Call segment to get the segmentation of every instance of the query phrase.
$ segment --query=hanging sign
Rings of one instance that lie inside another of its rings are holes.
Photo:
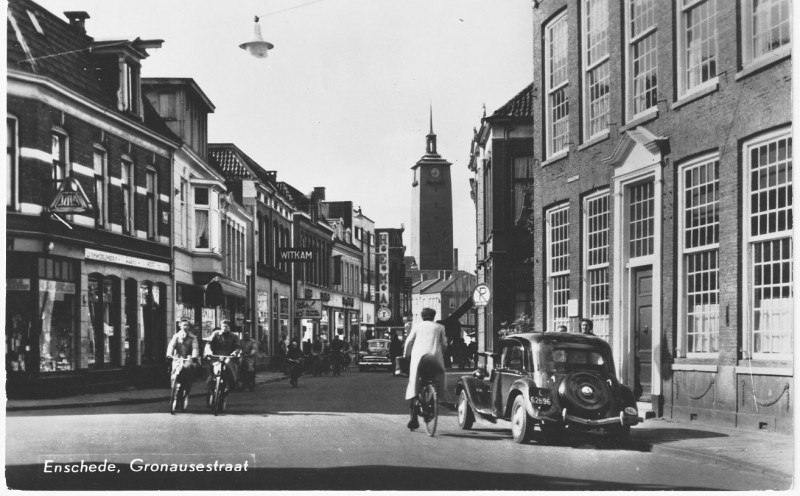
[[[49,207],[50,212],[55,213],[73,214],[84,213],[92,209],[91,202],[78,181],[72,177],[68,177],[62,182],[57,191],[54,199]]]
[[[388,307],[390,299],[389,290],[389,234],[385,232],[381,232],[378,236],[379,240],[377,252],[378,264],[378,301],[379,307]]]

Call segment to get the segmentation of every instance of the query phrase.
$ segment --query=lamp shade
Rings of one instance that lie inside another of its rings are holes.
[[[274,45],[264,40],[261,34],[261,27],[256,16],[254,27],[254,36],[250,41],[240,44],[239,47],[249,52],[253,56],[257,58],[266,58],[270,49],[274,48]]]

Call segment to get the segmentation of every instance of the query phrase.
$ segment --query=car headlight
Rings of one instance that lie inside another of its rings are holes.
[[[624,410],[625,414],[632,416],[636,416],[637,414],[637,409],[633,407],[625,407]]]

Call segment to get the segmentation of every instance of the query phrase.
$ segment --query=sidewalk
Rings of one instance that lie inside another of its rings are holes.
[[[665,419],[648,419],[643,423],[631,429],[631,440],[633,447],[659,454],[687,459],[701,463],[713,464],[789,480],[794,477],[794,449],[793,436],[777,434],[770,432],[748,431],[705,424],[681,422]],[[28,400],[7,400],[6,407],[7,412],[79,407],[86,407],[134,404],[163,401],[167,404],[170,392],[168,388],[133,390],[60,398]],[[461,372],[448,371],[448,391],[442,402],[452,410],[455,398],[452,390]],[[260,384],[288,379],[281,372],[258,372],[256,382]],[[193,387],[192,397],[204,395],[202,385],[199,380]]]

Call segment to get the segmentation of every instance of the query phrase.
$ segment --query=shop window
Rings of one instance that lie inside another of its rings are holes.
[[[139,350],[141,349],[137,338],[139,306],[139,292],[137,280],[132,279],[125,280],[125,311],[124,334],[124,365],[130,367],[140,364]]]
[[[41,333],[39,339],[39,372],[54,372],[75,370],[77,354],[75,348],[75,320],[76,284],[71,280],[74,275],[71,262],[49,259],[40,259],[39,268],[39,282],[38,295],[39,311],[37,315],[41,315]],[[56,273],[61,274],[56,280]]]
[[[141,360],[142,364],[158,363],[163,357],[166,351],[166,324],[162,298],[164,288],[162,284],[155,284],[145,281],[139,286],[139,297],[138,334],[142,351]]]
[[[119,298],[119,284],[114,278],[104,277],[99,274],[91,274],[88,281],[88,301],[89,313],[92,331],[88,337],[88,364],[90,368],[100,369],[120,365],[120,328],[117,316],[117,306]]]

